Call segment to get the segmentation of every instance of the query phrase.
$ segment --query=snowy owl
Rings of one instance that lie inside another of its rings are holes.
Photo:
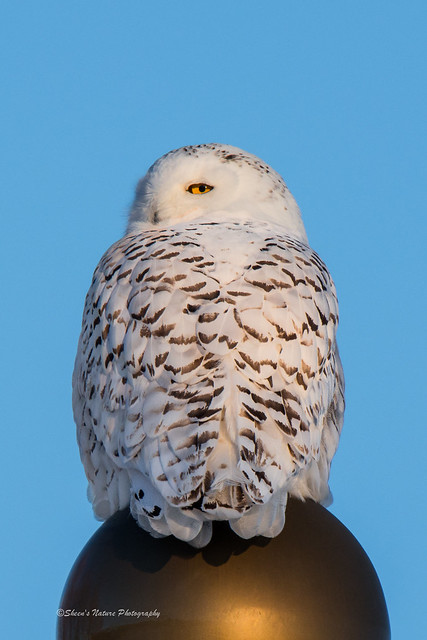
[[[73,379],[73,403],[80,453],[89,484],[89,495],[96,516],[102,520],[128,505],[138,525],[156,537],[172,535],[199,548],[210,542],[213,520],[227,520],[235,533],[244,538],[278,535],[284,526],[287,495],[329,503],[328,481],[331,461],[338,444],[344,413],[344,379],[336,341],[338,310],[334,284],[324,263],[309,246],[298,206],[280,175],[258,158],[231,145],[203,144],[174,150],[155,162],[137,186],[125,236],[106,251],[96,269],[86,299]]]

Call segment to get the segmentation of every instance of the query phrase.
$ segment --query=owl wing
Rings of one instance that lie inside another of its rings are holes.
[[[165,498],[182,507],[194,502],[200,494],[206,474],[206,461],[218,438],[223,382],[213,369],[213,355],[205,347],[203,333],[198,337],[196,333],[197,310],[205,303],[218,297],[218,281],[205,272],[215,263],[193,234],[148,231],[134,236],[127,236],[110,248],[98,264],[85,303],[82,326],[73,378],[73,407],[81,456],[89,483],[89,495],[96,515],[102,520],[129,503],[131,486],[133,503],[140,508],[143,525],[145,517],[157,518],[159,533],[166,532],[161,520]]]
[[[237,417],[237,439],[240,457],[239,466],[246,478],[245,488],[255,503],[264,504],[272,493],[279,495],[281,488],[300,498],[310,498],[327,503],[330,495],[328,484],[330,464],[337,447],[343,422],[344,404],[344,378],[336,340],[338,306],[334,284],[325,265],[313,250],[295,239],[278,233],[263,238],[259,245],[259,255],[247,268],[238,282],[228,289],[229,296],[239,294],[235,309],[236,320],[244,332],[244,338],[234,350]]]

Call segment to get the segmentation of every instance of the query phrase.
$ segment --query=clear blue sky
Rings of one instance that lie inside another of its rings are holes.
[[[332,469],[333,513],[353,532],[369,555],[381,579],[389,608],[394,640],[425,638],[426,564],[425,468],[426,464],[425,368],[426,364],[426,4],[425,0],[332,0],[177,2],[130,0],[19,1],[4,2],[0,17],[2,165],[1,173],[2,247],[2,467],[3,523],[1,529],[4,637],[43,639],[53,637],[60,594],[75,557],[98,526],[85,495],[86,484],[78,453],[71,411],[70,382],[84,299],[93,269],[104,250],[122,234],[135,182],[160,154],[185,144],[216,141],[237,145],[263,158],[283,175],[301,207],[310,242],[328,264],[337,285],[341,308],[340,343],[347,381],[347,411],[343,437]]]

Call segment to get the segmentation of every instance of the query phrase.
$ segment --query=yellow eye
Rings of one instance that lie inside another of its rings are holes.
[[[196,183],[191,185],[186,189],[189,193],[197,195],[201,195],[206,193],[212,190],[214,187],[208,185],[204,183]]]

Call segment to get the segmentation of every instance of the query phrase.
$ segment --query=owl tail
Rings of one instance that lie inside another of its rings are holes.
[[[285,522],[285,514],[287,499],[287,492],[284,489],[273,496],[270,501],[265,504],[253,506],[237,520],[230,521],[230,526],[235,533],[241,537],[247,539],[259,535],[272,538],[278,535],[283,529]]]

